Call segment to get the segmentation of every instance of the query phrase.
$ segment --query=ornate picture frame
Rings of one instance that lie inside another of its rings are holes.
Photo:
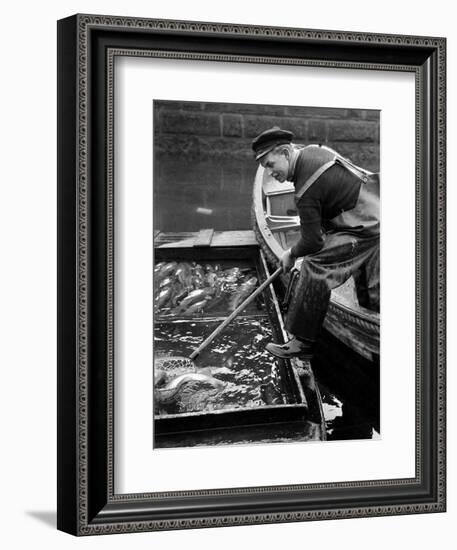
[[[58,529],[76,535],[85,535],[391,515],[446,511],[445,460],[445,313],[446,41],[442,38],[269,27],[80,14],[58,21],[58,458]],[[114,59],[121,56],[250,63],[405,72],[415,74],[416,171],[416,346],[415,477],[403,478],[163,492],[116,494],[114,480],[114,314],[113,175],[114,94]]]

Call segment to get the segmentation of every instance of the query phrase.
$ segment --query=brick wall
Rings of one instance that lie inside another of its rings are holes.
[[[171,101],[154,101],[154,140],[155,154],[167,157],[179,154],[180,160],[207,161],[230,157],[245,162],[252,157],[251,143],[253,138],[261,132],[275,125],[293,132],[297,143],[320,143],[328,145],[357,164],[373,171],[379,171],[379,111],[370,110],[258,105],[222,103],[183,102]]]

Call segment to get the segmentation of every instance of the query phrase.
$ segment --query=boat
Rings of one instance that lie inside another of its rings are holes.
[[[270,265],[277,268],[283,252],[297,242],[300,234],[300,221],[296,209],[294,198],[294,187],[292,182],[281,183],[272,178],[260,164],[254,180],[252,212],[253,226],[256,238]],[[332,291],[329,307],[324,323],[324,329],[344,347],[369,364],[379,365],[379,353],[380,317],[378,313],[360,306],[357,300],[353,278]],[[290,290],[289,283],[293,285],[291,278],[296,270],[282,276],[282,285]],[[302,260],[298,259],[295,265],[298,269]],[[380,176],[375,175],[378,185]]]
[[[321,396],[309,362],[298,359],[287,361],[277,360],[278,377],[287,399],[282,402],[246,406],[232,405],[220,409],[182,412],[154,410],[154,448],[177,447],[295,441],[326,440],[326,431]],[[209,229],[197,232],[179,233],[164,233],[157,231],[154,235],[154,262],[198,262],[204,264],[215,262],[255,269],[259,285],[271,275],[264,253],[257,242],[253,231],[214,231]],[[283,343],[287,337],[278,299],[274,288],[271,284],[264,292],[261,310],[257,313],[250,311],[242,312],[240,317],[251,318],[257,317],[263,325],[269,323],[274,339]],[[210,326],[219,324],[227,315],[211,313],[211,317],[203,311],[189,318],[173,319],[157,311],[154,320],[154,332],[170,323],[186,323],[190,321],[192,326],[202,327],[202,334],[207,333]],[[187,353],[183,342],[183,356]]]

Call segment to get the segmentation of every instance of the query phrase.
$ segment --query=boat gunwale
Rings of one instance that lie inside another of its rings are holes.
[[[212,409],[208,411],[193,411],[185,413],[179,413],[160,415],[154,414],[154,420],[182,419],[183,418],[203,416],[212,416],[227,413],[242,414],[248,412],[252,412],[253,409],[257,410],[274,410],[275,412],[284,409],[304,409],[305,413],[308,408],[307,403],[281,403],[283,404],[269,405],[268,404],[252,407],[240,407],[228,408]]]

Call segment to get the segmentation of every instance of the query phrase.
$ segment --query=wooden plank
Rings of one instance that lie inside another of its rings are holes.
[[[254,232],[251,230],[240,230],[236,231],[228,231],[214,232],[214,233],[211,243],[211,248],[222,247],[258,247]],[[198,234],[196,233],[181,233],[181,240],[178,233],[172,234],[173,238],[166,233],[161,233],[159,242],[165,243],[158,246],[161,248],[179,248],[194,247],[195,239]]]
[[[211,246],[212,238],[213,240],[214,230],[212,229],[201,229],[195,238],[193,247],[207,247]]]
[[[242,231],[225,231],[216,233],[213,239],[212,246],[217,247],[234,247],[241,246],[239,247],[253,246],[258,247],[254,232],[251,230],[244,230]]]

